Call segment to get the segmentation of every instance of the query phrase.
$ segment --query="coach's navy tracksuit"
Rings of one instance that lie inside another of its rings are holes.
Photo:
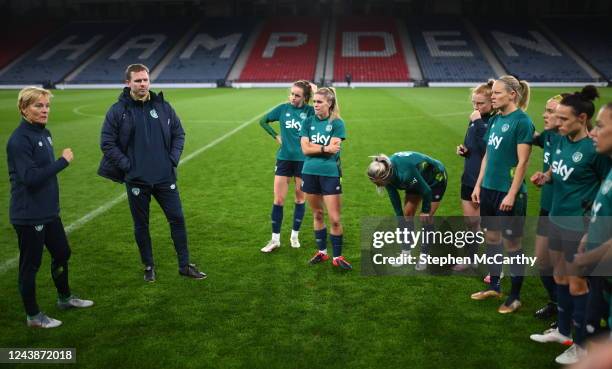
[[[155,198],[163,210],[170,225],[171,235],[178,258],[179,267],[185,267],[189,262],[189,256],[185,223],[178,188],[176,184],[176,170],[184,144],[184,133],[181,123],[171,106],[164,99],[162,94],[150,93],[150,97],[147,101],[136,100],[131,96],[129,88],[125,88],[118,100],[107,113],[101,133],[101,147],[104,154],[98,174],[118,182],[126,182],[128,199],[133,220],[135,238],[140,252],[142,263],[147,266],[154,266],[149,226],[149,210],[151,195]]]
[[[19,263],[19,288],[27,315],[33,316],[39,313],[35,292],[35,283],[36,275],[41,263],[43,248],[45,244],[52,257],[51,271],[52,277],[60,297],[68,297],[70,293],[68,282],[68,260],[71,253],[60,217],[58,181],[56,175],[70,164],[62,157],[55,160],[50,132],[41,124],[32,124],[23,119],[14,131],[7,142],[7,152],[8,170],[11,184],[10,221],[16,230],[20,252]]]

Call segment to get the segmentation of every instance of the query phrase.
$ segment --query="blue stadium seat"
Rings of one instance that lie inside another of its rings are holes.
[[[155,82],[166,83],[201,83],[212,82],[226,78],[254,25],[254,20],[239,18],[218,18],[204,20],[195,33],[180,51],[164,69],[157,78]]]
[[[137,63],[145,64],[152,70],[181,38],[192,24],[187,22],[149,21],[136,24],[126,33],[114,40],[108,49],[91,62],[71,83],[122,83],[124,79],[123,74],[127,65]],[[116,32],[115,38],[121,33]]]
[[[109,22],[101,23],[74,22],[64,27],[30,50],[24,58],[0,76],[0,84],[33,84],[42,83],[47,81],[55,83],[61,81],[72,71],[91,56],[120,32],[126,28],[126,24]],[[60,45],[73,48],[61,48]],[[78,50],[75,45],[82,45]]]
[[[494,22],[480,20],[475,23],[480,33],[509,73],[517,75],[521,78],[533,82],[589,82],[593,80],[584,69],[577,64],[572,58],[564,53],[562,49],[546,36],[538,26],[532,22],[517,23],[517,18],[510,18],[505,24],[503,19],[498,19]]]
[[[612,38],[608,37],[612,34],[612,26],[610,26],[608,17],[603,17],[599,18],[593,18],[581,19],[579,23],[589,26],[581,27],[574,26],[576,19],[553,19],[545,20],[544,23],[571,47],[607,79],[612,81]]]
[[[426,80],[434,82],[482,82],[495,76],[493,71],[465,26],[461,19],[454,17],[429,17],[425,18],[410,18],[407,23],[409,34],[414,46],[418,60],[422,70],[423,76]]]

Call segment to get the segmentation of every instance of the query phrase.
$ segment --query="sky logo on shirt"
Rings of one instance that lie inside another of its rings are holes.
[[[574,169],[569,167],[565,164],[563,163],[563,159],[559,160],[561,161],[553,161],[552,166],[551,164],[552,172],[562,177],[562,180],[565,181],[569,178]]]
[[[493,132],[489,138],[488,143],[489,146],[492,146],[497,150],[503,139],[504,138],[496,135]]]
[[[293,119],[289,120],[291,121],[286,121],[285,124],[285,128],[290,129],[296,129],[299,131],[301,128],[301,124],[300,122]]]
[[[317,144],[327,145],[328,144],[330,140],[330,136],[326,136],[319,133],[315,134],[317,135],[312,135],[310,138],[311,142]]]

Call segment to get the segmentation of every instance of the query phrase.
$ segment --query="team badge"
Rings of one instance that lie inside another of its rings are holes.
[[[150,112],[151,117],[153,117],[155,119],[159,118],[158,117],[158,115],[155,109],[152,109]]]
[[[42,147],[43,145],[42,141],[39,141],[38,143],[39,147]]]
[[[173,183],[170,187],[170,189],[174,190],[176,187],[175,183],[174,185]]]
[[[35,229],[37,232],[41,232],[44,228],[44,225],[35,225]]]
[[[580,152],[575,152],[572,156],[572,160],[576,163],[577,163],[583,158],[583,154]]]
[[[136,187],[134,187],[131,189],[131,193],[132,192],[134,196],[138,196],[140,193],[140,189]]]
[[[502,132],[507,132],[509,129],[510,128],[508,124],[504,124],[502,127]]]
[[[52,145],[52,141],[51,137],[48,136],[47,139],[50,145],[52,146],[53,144]]]
[[[326,127],[326,132],[330,132],[332,129],[332,125],[330,124],[329,123]]]
[[[300,112],[300,119],[304,120],[304,119],[308,118],[307,117],[306,113],[302,112],[301,114]]]

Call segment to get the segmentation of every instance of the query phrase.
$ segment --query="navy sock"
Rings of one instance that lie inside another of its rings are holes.
[[[566,336],[571,336],[571,323],[573,312],[573,305],[571,296],[569,292],[569,286],[557,284],[558,312],[558,327],[560,333]]]
[[[408,219],[408,220],[403,217],[401,217],[399,221],[399,227],[402,231],[407,230],[407,232],[413,232],[414,230],[414,222],[412,218]],[[402,250],[405,251],[409,251],[411,250],[413,245],[409,243],[402,243]]]
[[[501,259],[494,263],[492,259],[488,265],[488,269],[490,276],[490,283],[489,288],[499,292],[500,290],[500,276],[502,271],[503,265]],[[503,256],[503,245],[501,242],[496,244],[486,244],[486,254],[487,258],[492,258],[500,254]]]
[[[427,234],[429,232],[434,232],[435,230],[435,225],[433,224],[425,224],[423,228],[426,233],[426,235],[425,239],[430,238],[433,240],[433,236],[428,237]],[[421,245],[421,254],[429,254],[431,244],[428,242],[423,242]]]
[[[274,204],[272,208],[271,218],[272,224],[272,233],[280,233],[283,217],[283,206]]]
[[[328,229],[324,228],[320,230],[315,230],[315,239],[317,246],[320,251],[325,250],[326,250],[327,246],[327,230]]]
[[[546,269],[540,269],[540,278],[543,285],[546,290],[547,290],[550,302],[557,303],[557,290],[553,275],[553,268],[548,268]]]
[[[478,251],[478,244],[475,240],[466,244],[466,256],[470,257],[471,260],[474,261],[474,258]]]
[[[572,299],[574,309],[573,310],[572,319],[575,331],[574,342],[575,343],[583,348],[586,336],[586,312],[588,297],[588,293],[584,294],[575,296],[571,296],[571,301]]]
[[[524,278],[524,272],[525,266],[521,263],[514,263],[510,265],[511,283],[511,291],[509,296],[509,300],[514,299],[520,299],[520,293],[522,286]],[[523,249],[518,249],[520,250],[508,252],[508,257],[517,257],[522,258],[524,255]],[[518,259],[519,261],[522,259]]]
[[[305,211],[305,205],[304,203],[300,204],[296,203],[295,205],[293,221],[293,230],[298,231],[299,231],[304,217]]]
[[[330,234],[330,239],[333,249],[333,257],[338,257],[342,255],[343,236],[341,235],[334,235]]]

